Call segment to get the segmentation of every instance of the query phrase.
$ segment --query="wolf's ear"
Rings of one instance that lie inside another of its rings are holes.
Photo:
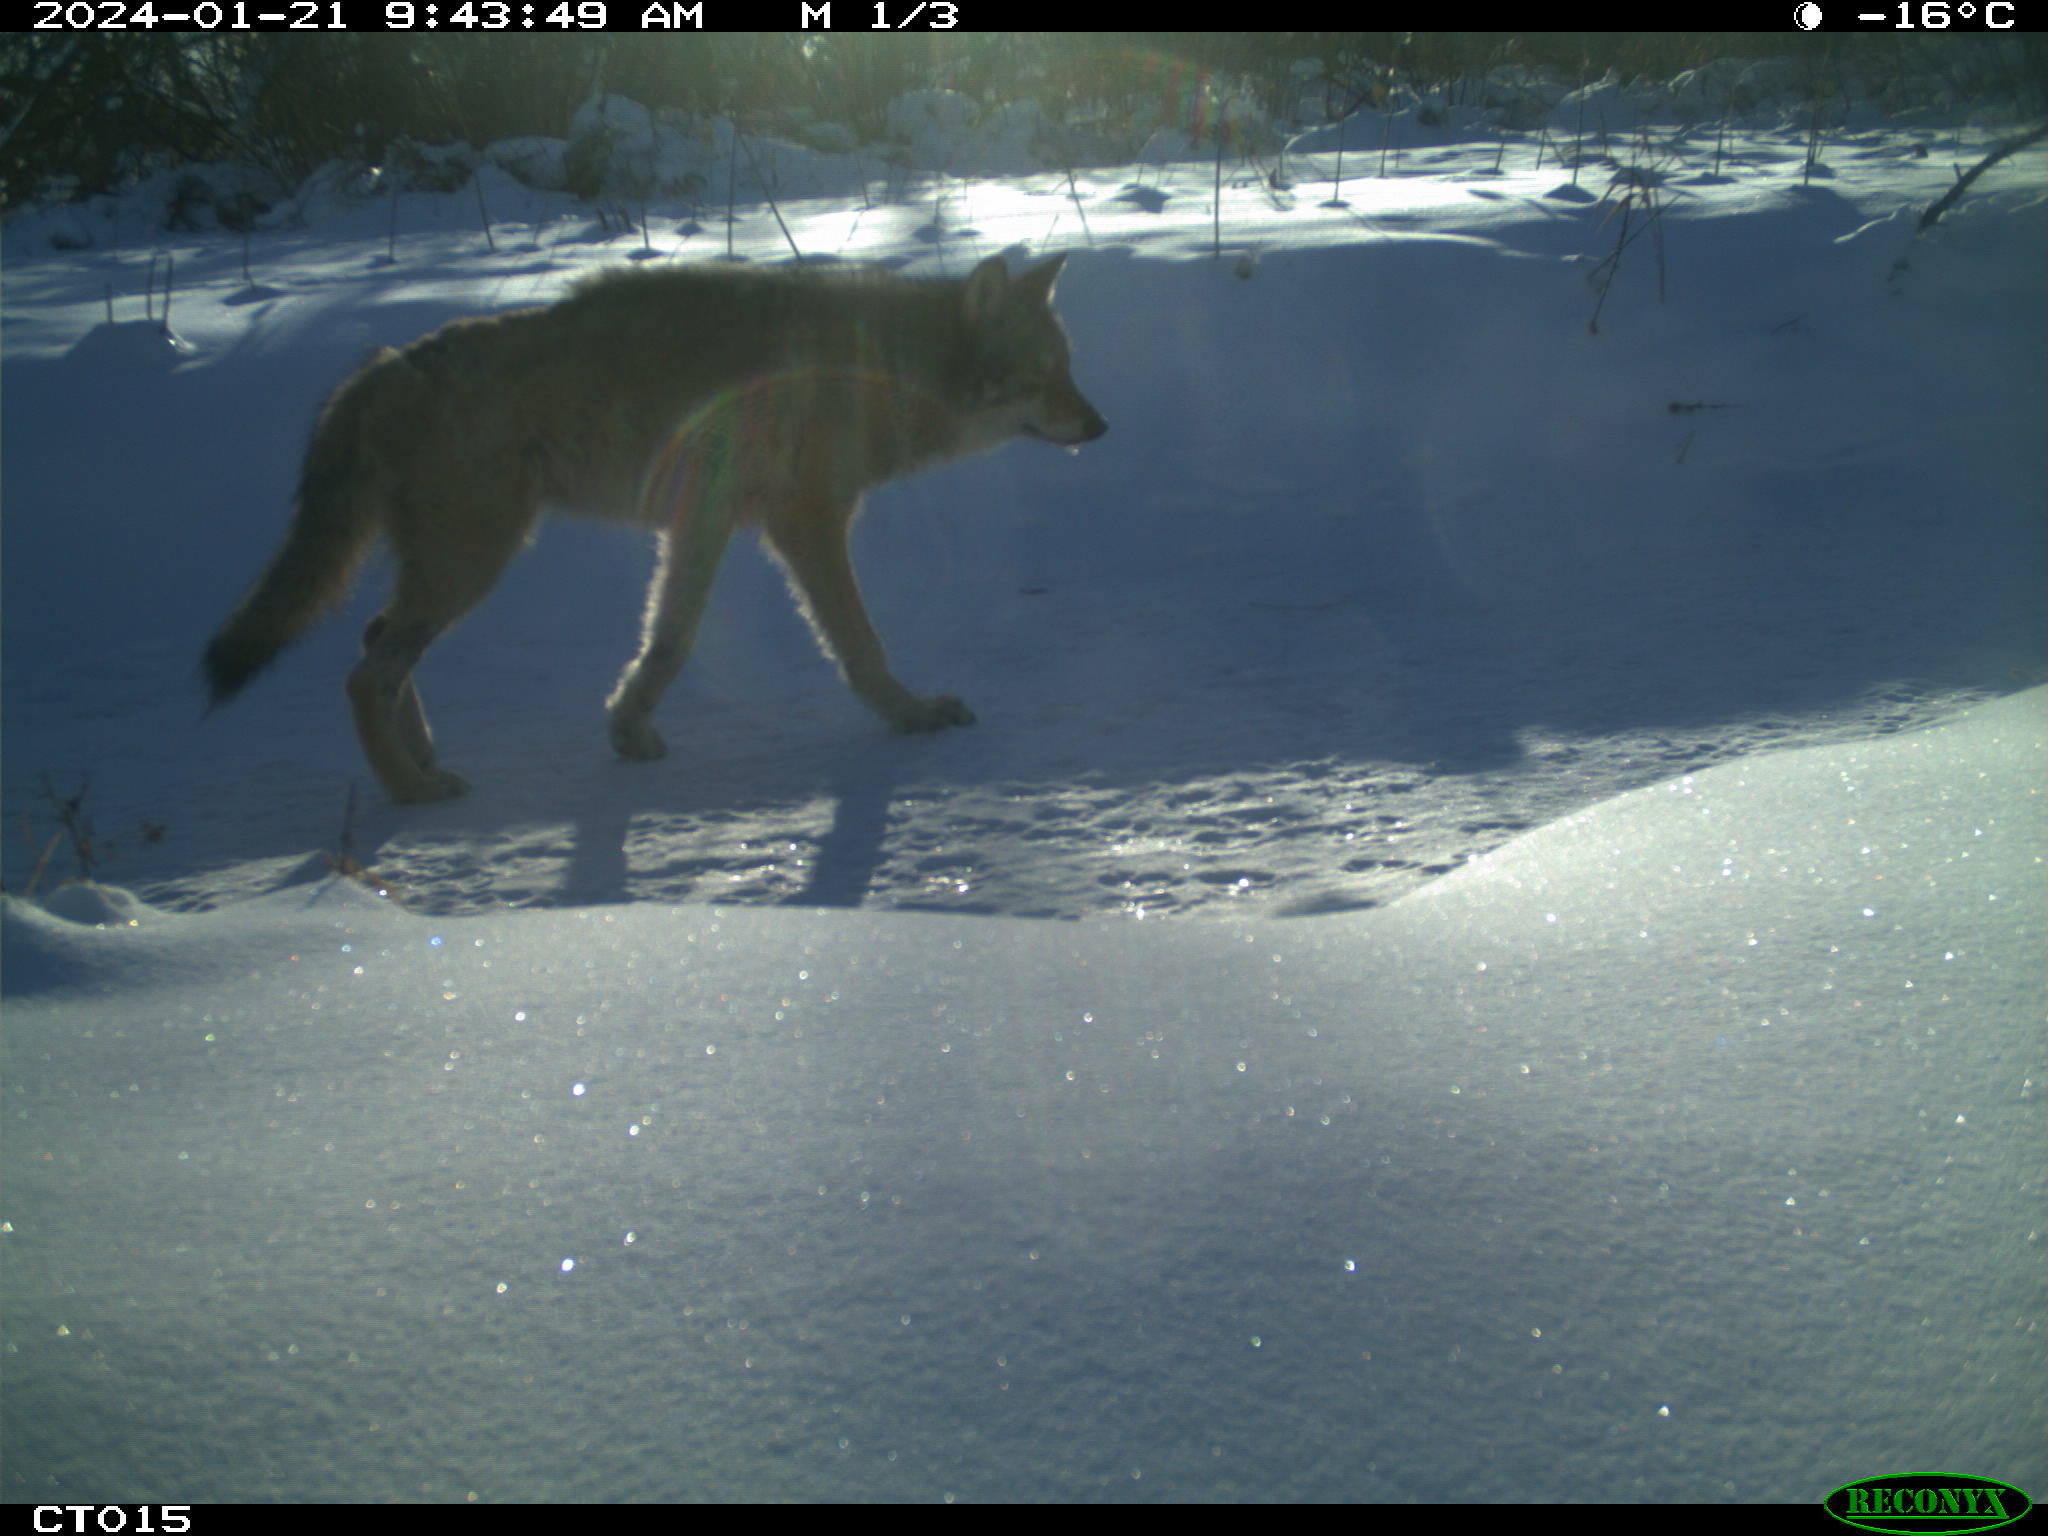
[[[1011,279],[1001,256],[992,256],[977,264],[967,280],[964,293],[964,306],[971,319],[991,316],[1005,306],[1010,297]]]
[[[1043,304],[1050,304],[1053,288],[1066,260],[1066,253],[1062,252],[1030,268],[1014,279],[1018,296]]]

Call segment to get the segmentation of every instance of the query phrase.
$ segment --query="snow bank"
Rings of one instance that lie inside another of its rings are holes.
[[[1309,922],[1068,924],[837,911],[634,907],[421,920],[342,882],[176,919],[81,892],[81,922],[7,902],[7,1493],[35,1500],[398,1499],[1814,1499],[1851,1477],[1937,1466],[2043,1487],[2039,1260],[2043,689],[1923,733],[1742,761],[1630,794],[1517,840],[1391,909]]]

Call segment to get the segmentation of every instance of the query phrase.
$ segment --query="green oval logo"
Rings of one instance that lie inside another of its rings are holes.
[[[1865,1530],[1914,1536],[1960,1536],[1964,1533],[1991,1530],[2021,1518],[2032,1508],[2032,1500],[2024,1491],[1995,1480],[1953,1474],[1921,1473],[1867,1478],[1841,1486],[1828,1495],[1823,1505],[1836,1519]]]

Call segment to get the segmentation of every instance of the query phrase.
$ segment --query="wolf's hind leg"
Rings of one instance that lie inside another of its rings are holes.
[[[460,776],[434,767],[432,739],[411,671],[444,625],[393,622],[391,609],[373,619],[365,630],[362,658],[348,677],[347,691],[363,753],[391,799],[406,804],[428,803],[464,794],[469,786]]]
[[[349,676],[347,690],[363,752],[391,799],[403,803],[429,803],[467,793],[468,785],[461,777],[435,766],[435,748],[412,672],[430,645],[479,603],[522,544],[537,514],[506,486],[496,498],[450,497],[435,504],[438,516],[394,519],[390,526],[398,568],[393,599],[365,629],[362,657]],[[511,506],[511,513],[486,511],[492,506]]]
[[[435,754],[432,737],[415,680],[408,671],[399,686],[391,713],[393,727],[406,753],[420,769],[433,769]],[[369,621],[362,638],[362,651],[367,656],[388,625],[386,616],[381,614]]]

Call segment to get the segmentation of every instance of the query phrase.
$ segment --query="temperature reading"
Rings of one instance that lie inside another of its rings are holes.
[[[1968,23],[1980,19],[1982,27],[1993,30],[2010,29],[2016,25],[2014,0],[1987,0],[1980,5],[1971,0],[1923,0],[1916,4],[1911,0],[1901,0],[1896,9],[1898,30],[1947,30],[1955,22]],[[1858,20],[1885,20],[1883,13],[1870,14],[1859,13]]]

